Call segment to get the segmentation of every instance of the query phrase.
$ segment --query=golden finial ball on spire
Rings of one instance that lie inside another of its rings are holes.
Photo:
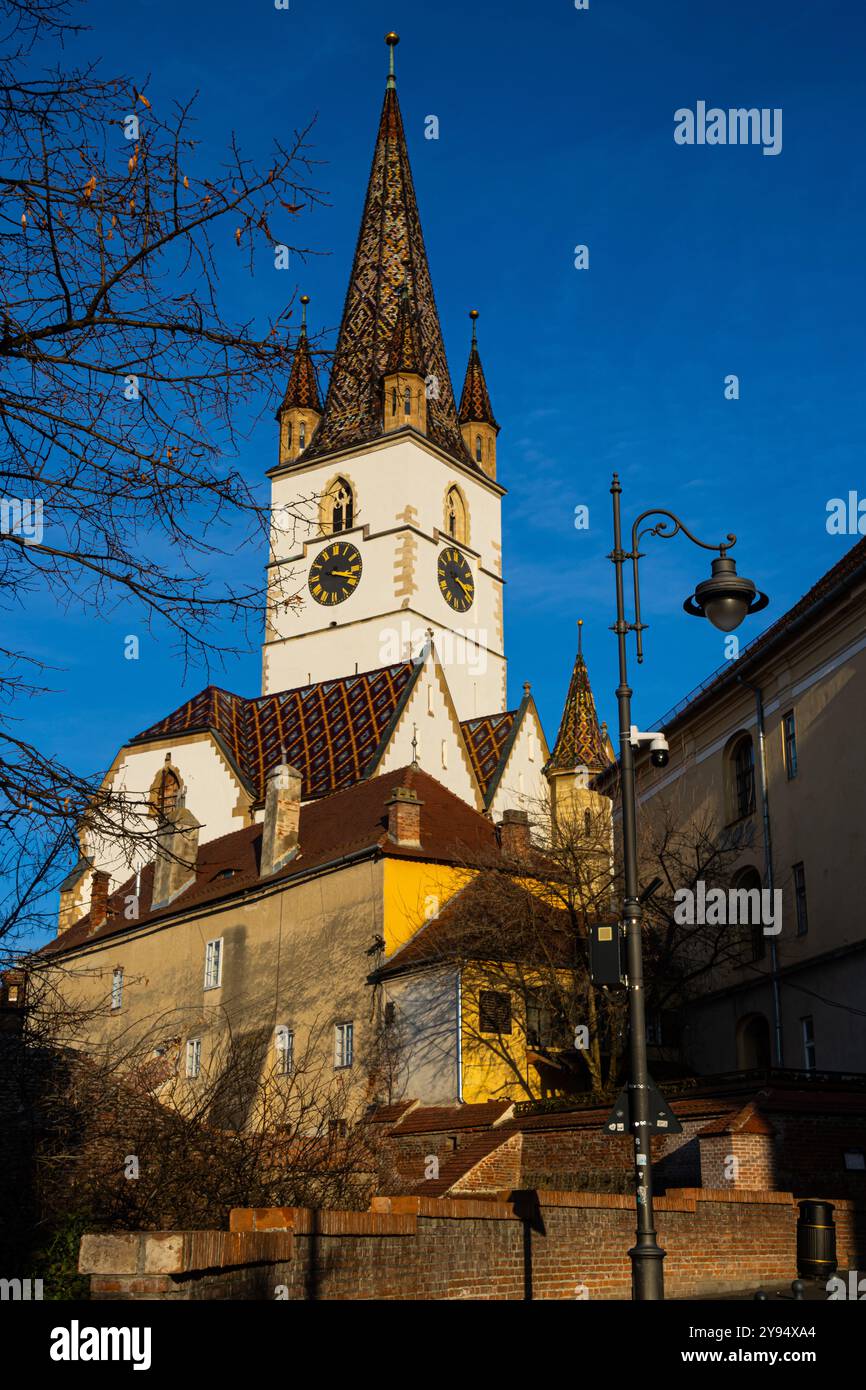
[[[388,46],[392,48],[398,44],[400,40],[398,34],[393,31],[389,31],[385,37],[385,41]]]

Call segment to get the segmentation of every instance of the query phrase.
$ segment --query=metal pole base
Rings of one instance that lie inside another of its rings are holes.
[[[663,1301],[664,1295],[663,1261],[666,1253],[656,1243],[655,1234],[646,1236],[639,1236],[637,1245],[631,1248],[628,1253],[632,1262],[632,1301]]]

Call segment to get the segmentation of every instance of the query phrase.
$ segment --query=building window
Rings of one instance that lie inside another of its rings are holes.
[[[299,423],[299,449],[303,450],[306,444],[306,422],[303,418]]]
[[[195,1079],[200,1075],[201,1065],[201,1039],[196,1038],[187,1040],[186,1053],[186,1077],[190,1079]]]
[[[396,416],[397,412],[397,392],[396,388],[392,388],[392,416]]]
[[[787,779],[792,780],[796,777],[798,768],[797,757],[796,729],[794,713],[792,709],[784,715],[782,720],[784,755],[784,759]]]
[[[816,1057],[814,1028],[812,1015],[800,1018],[803,1050],[804,1069],[811,1071],[816,1069]]]
[[[592,817],[589,809],[585,809],[583,818],[584,822],[584,837],[590,837],[592,833]]]
[[[335,1042],[334,1063],[335,1069],[349,1069],[353,1064],[354,1032],[353,1022],[343,1022],[335,1025]]]
[[[496,1034],[510,1034],[512,1030],[512,1016],[510,995],[506,992],[486,990],[479,993],[479,1029],[481,1033]]]
[[[111,1009],[114,1011],[120,1010],[122,1006],[123,983],[124,969],[119,967],[114,969],[112,977],[111,1004]]]
[[[808,932],[808,924],[806,890],[804,865],[801,861],[793,866],[792,871],[795,894],[796,925],[797,935],[802,936]]]
[[[293,424],[291,420],[287,420],[285,428],[285,434],[286,448],[290,450],[292,446],[293,434]]]
[[[276,1070],[279,1075],[288,1075],[292,1073],[293,1063],[294,1034],[286,1025],[276,1027],[275,1036]]]
[[[405,417],[409,417],[412,411],[411,388],[406,386],[403,396],[403,412]]]
[[[352,489],[345,479],[339,478],[332,488],[333,506],[331,522],[332,533],[338,533],[350,530],[354,524],[354,501]]]
[[[480,464],[483,460],[483,446],[481,434],[477,434],[475,438],[475,459]]]
[[[742,951],[742,964],[759,961],[766,956],[766,943],[762,919],[762,877],[755,867],[749,866],[738,873],[732,881],[732,898]]]
[[[847,1171],[866,1171],[866,1156],[863,1149],[850,1149],[845,1151],[844,1156],[844,1166]]]
[[[460,488],[449,488],[445,496],[445,529],[452,538],[465,544],[468,540],[468,519],[466,507]]]
[[[755,782],[754,749],[751,735],[745,735],[737,741],[732,751],[732,759],[734,775],[734,801],[735,819],[740,819],[752,814],[755,810]]]
[[[446,529],[448,533],[454,540],[464,543],[468,543],[468,519],[466,505],[461,492],[455,485],[448,489],[446,496],[445,515]]]
[[[222,938],[207,942],[206,951],[204,978],[204,989],[213,989],[221,986],[222,964]]]

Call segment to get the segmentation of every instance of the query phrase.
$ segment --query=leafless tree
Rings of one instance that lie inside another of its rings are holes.
[[[224,308],[222,280],[239,261],[245,270],[311,251],[297,235],[305,212],[317,201],[309,123],[257,163],[232,138],[219,163],[197,139],[194,98],[162,110],[133,79],[106,75],[98,64],[47,66],[73,25],[77,9],[63,0],[0,0],[0,602],[9,611],[48,595],[58,607],[97,618],[130,603],[142,628],[154,625],[172,638],[183,661],[212,658],[246,645],[250,616],[258,636],[265,601],[261,583],[237,581],[218,560],[254,541],[265,548],[269,518],[262,485],[251,485],[234,461],[239,437],[260,410],[272,409],[285,386],[292,293],[266,324],[236,321]],[[0,831],[4,836],[0,936],[39,921],[85,810],[117,835],[152,836],[152,822],[96,796],[101,770],[74,771],[21,733],[21,711],[55,679],[40,655],[35,636],[31,643],[0,648]],[[285,531],[312,512],[312,497],[280,518]],[[273,599],[295,597],[290,575]]]

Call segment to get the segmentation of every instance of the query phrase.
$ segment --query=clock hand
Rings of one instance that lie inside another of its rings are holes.
[[[463,590],[467,597],[472,597],[469,589],[462,581],[459,577],[455,575],[454,577],[459,585]]]
[[[352,572],[331,570],[329,574],[333,577],[338,577],[355,578],[354,574]]]

